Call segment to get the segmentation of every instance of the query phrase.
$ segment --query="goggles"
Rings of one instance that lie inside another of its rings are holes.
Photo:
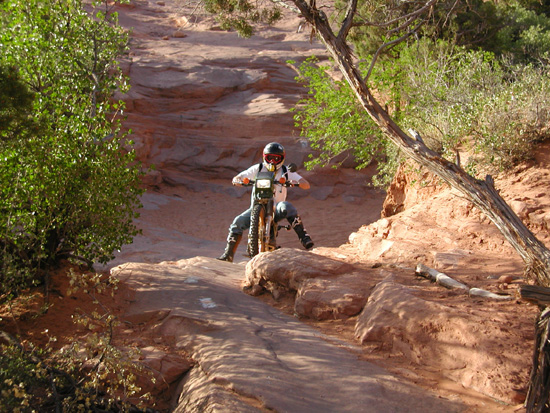
[[[264,158],[267,163],[276,165],[282,162],[283,158],[282,155],[276,154],[266,154],[264,157]]]

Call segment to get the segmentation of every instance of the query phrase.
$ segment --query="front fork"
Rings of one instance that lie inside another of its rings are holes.
[[[270,200],[266,206],[266,217],[264,231],[264,240],[266,248],[266,251],[272,251],[277,248],[276,243],[277,232],[277,228],[275,224],[275,208],[273,200]]]

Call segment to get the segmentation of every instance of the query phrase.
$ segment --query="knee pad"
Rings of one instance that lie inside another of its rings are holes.
[[[290,219],[293,219],[297,214],[297,210],[290,202],[284,201],[277,204],[277,209],[276,211],[278,220],[280,220],[284,218],[287,218],[290,222]]]

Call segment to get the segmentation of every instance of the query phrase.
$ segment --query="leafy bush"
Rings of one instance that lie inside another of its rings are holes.
[[[344,81],[332,78],[328,73],[330,67],[326,65],[319,65],[317,58],[311,57],[299,66],[298,70],[300,74],[296,79],[308,87],[308,96],[298,102],[297,106],[293,109],[296,125],[301,128],[302,135],[308,138],[312,148],[319,151],[317,156],[310,155],[310,161],[306,162],[306,167],[312,168],[318,165],[337,167],[343,162],[335,159],[343,154],[351,154],[358,162],[357,169],[364,168],[375,160],[382,161],[378,180],[386,183],[388,177],[392,176],[394,171],[392,167],[388,167],[387,149],[388,145],[381,132],[360,107],[348,84]]]
[[[149,402],[149,396],[136,384],[138,376],[148,378],[154,382],[152,375],[138,362],[139,354],[136,349],[128,348],[123,351],[113,344],[114,331],[118,323],[115,317],[98,299],[98,294],[105,292],[113,294],[117,286],[116,280],[96,274],[82,274],[69,271],[72,287],[67,293],[85,292],[79,296],[80,303],[86,300],[93,301],[101,311],[97,310],[87,313],[81,310],[73,318],[80,331],[85,331],[86,335],[79,337],[71,337],[71,343],[58,343],[56,338],[50,336],[46,327],[42,334],[48,334],[49,342],[41,348],[26,340],[22,342],[2,331],[0,335],[7,344],[0,345],[0,411],[80,412],[99,411],[107,412],[138,411],[136,405],[142,408]]]
[[[497,9],[497,15],[500,16],[502,22],[495,36],[488,49],[499,55],[507,55],[513,58],[514,62],[536,62],[543,61],[547,64],[550,57],[549,53],[550,47],[550,17],[543,13],[539,13],[515,2],[509,4],[498,4]]]
[[[487,168],[506,169],[531,157],[535,143],[548,137],[549,102],[547,98],[550,76],[545,69],[550,57],[550,20],[545,5],[531,0],[496,2],[475,0],[466,2],[442,1],[434,5],[429,14],[411,37],[408,31],[413,27],[403,23],[412,16],[411,3],[371,2],[358,5],[359,12],[349,37],[359,61],[370,63],[376,54],[377,61],[368,79],[369,86],[394,119],[405,131],[412,127],[418,130],[431,148],[454,160],[458,150],[468,153],[470,173]],[[308,98],[301,100],[297,107],[296,122],[315,149],[322,151],[309,165],[327,164],[342,152],[352,153],[360,167],[373,160],[377,160],[379,169],[390,174],[399,156],[379,135],[362,109],[358,106],[347,85],[317,70],[330,70],[328,66],[314,69],[301,65],[299,78],[309,89]],[[336,1],[336,10],[341,11],[340,18],[345,16],[346,2]],[[362,67],[363,75],[367,74],[366,67]]]
[[[254,26],[261,23],[272,24],[276,22],[282,18],[282,13],[280,8],[276,3],[268,1],[260,2],[256,1],[252,2],[245,0],[205,0],[201,3],[206,12],[215,15],[223,30],[229,30],[234,29],[240,36],[248,38],[254,33]]]
[[[543,70],[530,65],[509,65],[489,52],[467,50],[463,48],[453,48],[441,40],[435,45],[425,39],[414,46],[403,49],[399,60],[392,62],[404,75],[399,86],[406,106],[402,109],[401,124],[420,130],[427,143],[450,159],[454,159],[455,151],[460,150],[476,155],[470,159],[482,166],[504,170],[531,157],[535,143],[548,137],[548,122],[550,114],[550,100],[548,96],[550,85],[550,76]]]
[[[117,24],[116,13],[111,13],[108,4],[93,16],[85,11],[80,0],[43,2],[39,0],[6,0],[0,3],[0,68],[0,84],[24,84],[28,88],[3,92],[14,96],[12,109],[0,111],[0,118],[7,118],[0,125],[0,242],[0,294],[13,291],[38,278],[36,270],[69,256],[87,262],[105,262],[112,257],[113,251],[130,242],[137,231],[132,222],[139,202],[140,169],[134,158],[130,143],[120,131],[120,118],[124,104],[111,99],[116,90],[127,90],[126,80],[118,66],[117,59],[126,51],[127,35]]]
[[[469,153],[469,162],[465,166],[471,172],[488,169],[504,170],[530,158],[537,143],[549,137],[550,105],[550,76],[544,68],[532,65],[514,64],[489,52],[454,46],[442,40],[434,42],[425,38],[410,45],[402,44],[396,50],[398,58],[379,60],[368,80],[370,88],[385,101],[386,107],[394,119],[406,130],[412,127],[420,132],[427,146],[454,161],[457,151]],[[378,162],[379,174],[375,179],[379,185],[385,185],[391,177],[399,160],[399,152],[387,142],[356,102],[347,83],[333,79],[327,72],[331,67],[315,65],[312,59],[299,67],[300,79],[309,89],[308,97],[300,101],[296,109],[295,120],[315,148],[322,151],[308,166],[329,164],[334,157],[346,152],[353,154],[360,168],[375,160]]]

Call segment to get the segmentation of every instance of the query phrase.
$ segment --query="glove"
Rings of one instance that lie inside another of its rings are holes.
[[[235,178],[232,180],[232,184],[236,186],[238,186],[247,185],[250,181],[250,179],[248,178],[244,178],[241,180]]]

